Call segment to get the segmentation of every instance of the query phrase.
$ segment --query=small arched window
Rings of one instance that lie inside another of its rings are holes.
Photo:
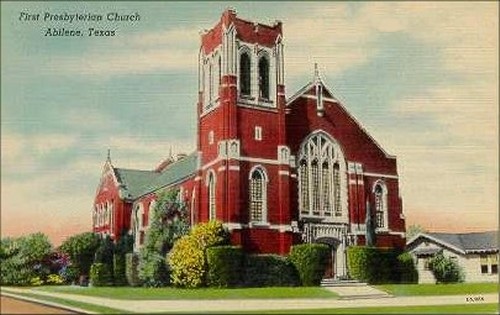
[[[259,60],[258,66],[259,74],[259,97],[265,99],[269,99],[270,94],[269,83],[269,62],[267,58],[263,56]]]
[[[210,171],[208,175],[207,182],[208,198],[208,202],[209,220],[215,220],[216,218],[216,189],[215,191],[216,185],[215,180],[215,176],[213,171]]]
[[[375,206],[376,228],[388,228],[388,212],[387,201],[387,190],[385,184],[381,182],[375,184],[373,191],[374,195]]]
[[[259,167],[253,170],[250,174],[250,179],[249,206],[250,212],[249,218],[250,222],[259,223],[263,223],[267,222],[267,207],[266,176],[263,170]]]
[[[247,52],[243,52],[240,56],[240,60],[239,69],[240,73],[239,74],[240,94],[242,95],[249,96],[251,93],[251,62],[249,54]]]

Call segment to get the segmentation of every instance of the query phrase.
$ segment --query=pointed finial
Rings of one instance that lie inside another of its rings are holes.
[[[107,154],[107,162],[111,162],[110,150],[108,147]]]
[[[314,81],[320,81],[320,77],[318,65],[317,63],[314,63]]]

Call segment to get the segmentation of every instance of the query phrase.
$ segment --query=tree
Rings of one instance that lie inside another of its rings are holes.
[[[427,232],[421,225],[417,224],[412,224],[407,228],[406,235],[408,241],[420,233],[425,233]]]
[[[95,254],[101,242],[100,237],[92,232],[85,232],[70,237],[64,241],[60,247],[60,250],[65,253],[71,258],[72,266],[77,269],[79,276],[89,276],[90,268],[94,260]]]
[[[1,284],[20,285],[25,285],[30,283],[33,278],[38,277],[39,279],[46,278],[50,272],[50,267],[45,263],[52,252],[53,248],[47,236],[42,233],[35,233],[15,238],[8,238],[2,239],[1,244],[2,268],[1,269]]]
[[[189,229],[187,208],[184,202],[179,197],[179,190],[171,190],[158,193],[155,208],[150,210],[150,226],[146,233],[145,242],[143,247],[140,252],[139,269],[139,277],[145,285],[154,287],[167,285],[169,282],[169,273],[165,259],[166,253],[170,251],[175,241],[184,235],[188,233]]]

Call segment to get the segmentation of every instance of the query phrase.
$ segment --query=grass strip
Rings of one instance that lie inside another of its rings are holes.
[[[376,288],[387,292],[396,296],[407,296],[452,295],[467,295],[482,294],[495,293],[499,292],[499,285],[496,283],[458,283],[454,284],[398,284],[394,285],[390,284],[373,286]]]
[[[412,306],[377,307],[342,308],[301,309],[273,310],[245,311],[235,311],[221,312],[185,313],[188,314],[498,314],[498,305],[494,303],[490,303],[486,304],[476,304],[440,305]],[[157,314],[170,314],[168,313],[154,313]]]
[[[123,314],[124,312],[123,310],[92,304],[61,298],[53,297],[42,295],[30,293],[17,293],[19,292],[12,293],[8,292],[11,294],[26,297],[33,298],[38,300],[56,303],[66,306],[79,308],[84,310],[101,314]]]
[[[173,288],[169,287],[163,288],[121,287],[86,287],[64,286],[47,286],[34,288],[40,290],[51,292],[65,293],[89,296],[104,297],[112,299],[135,300],[197,300],[238,299],[257,299],[320,298],[338,298],[338,295],[326,289],[318,287],[277,287],[255,288],[209,288],[187,289]]]

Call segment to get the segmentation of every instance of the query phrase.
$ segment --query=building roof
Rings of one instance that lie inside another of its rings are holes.
[[[121,196],[123,199],[134,200],[142,196],[155,191],[161,188],[169,186],[187,178],[192,175],[193,175],[197,168],[198,156],[196,152],[170,164],[160,172],[152,170],[141,170],[118,168],[113,168],[117,179],[121,187]]]
[[[498,251],[498,231],[489,231],[485,232],[461,233],[421,233],[407,243],[408,247],[412,247],[414,244],[416,245],[419,239],[427,239],[441,245],[462,253],[487,252],[494,251]]]

